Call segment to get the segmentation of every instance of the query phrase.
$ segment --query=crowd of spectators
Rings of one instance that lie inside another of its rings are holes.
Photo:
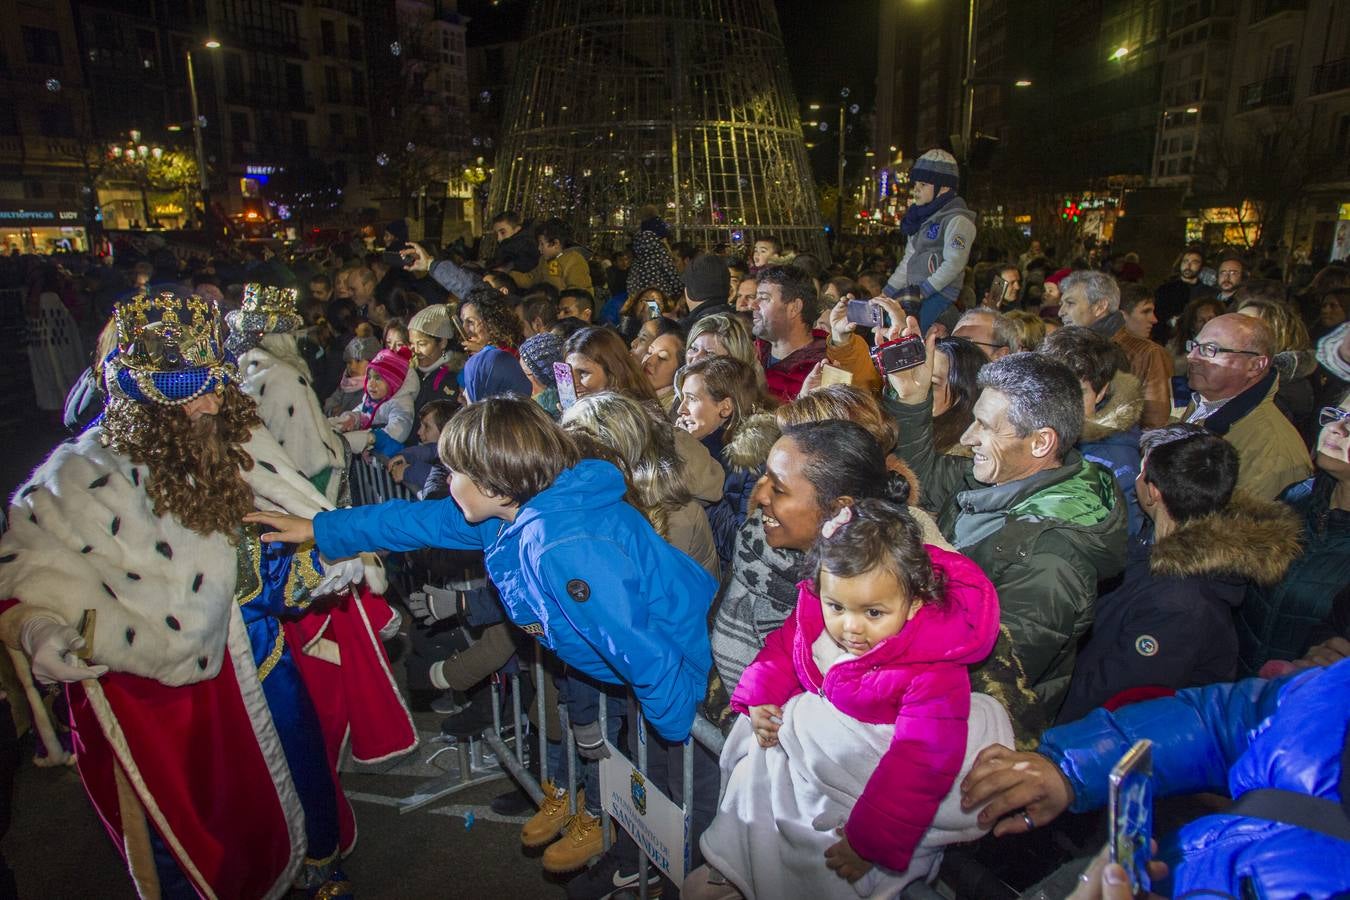
[[[482,252],[407,242],[403,223],[389,223],[378,238],[298,251],[206,253],[127,247],[124,261],[7,259],[9,283],[23,286],[37,403],[79,428],[100,409],[96,376],[112,304],[136,290],[175,284],[236,310],[246,282],[298,289],[299,347],[320,403],[352,453],[384,467],[419,499],[409,506],[315,522],[321,549],[409,551],[395,567],[412,588],[438,581],[455,601],[417,621],[407,673],[415,704],[444,712],[446,734],[470,735],[493,721],[487,679],[539,635],[561,661],[549,703],[565,704],[586,764],[576,785],[556,776],[522,835],[554,873],[587,870],[569,882],[569,896],[598,897],[637,880],[631,840],[603,855],[594,760],[637,731],[614,684],[632,687],[646,717],[655,785],[680,796],[677,750],[696,710],[729,733],[720,799],[716,759],[696,753],[694,835],[699,872],[689,895],[733,897],[784,879],[748,863],[768,850],[735,850],[737,831],[765,829],[755,792],[791,790],[762,770],[765,752],[812,755],[810,716],[839,714],[890,730],[844,758],[865,771],[813,862],[838,882],[934,875],[944,842],[984,849],[959,858],[989,864],[1008,834],[1064,828],[1059,814],[1103,805],[1107,770],[1137,736],[1154,740],[1159,796],[1281,788],[1345,804],[1346,688],[1350,673],[1350,268],[1333,263],[1298,292],[1247,257],[1185,249],[1171,278],[1151,288],[1135,256],[1088,251],[1060,257],[1034,240],[1019,258],[982,260],[971,213],[947,200],[941,159],[912,246],[932,246],[944,284],[909,277],[919,264],[880,242],[839,245],[832,264],[765,234],[742,246],[674,245],[655,217],[620,247],[586,247],[556,218],[530,226],[508,211],[495,218]],[[1254,897],[1281,883],[1320,897],[1350,886],[1343,842],[1238,804],[1194,813],[1165,851],[1175,891],[1201,888]],[[917,367],[881,372],[872,350],[910,336],[927,343]],[[520,544],[508,565],[480,523],[497,517]],[[849,317],[851,300],[879,312],[872,329]],[[576,548],[545,562],[538,548],[570,539]],[[1061,861],[1063,843],[1039,845],[1045,863]],[[613,705],[605,735],[596,724],[599,703]],[[453,481],[471,478],[477,512]],[[948,796],[968,821],[944,819]]]

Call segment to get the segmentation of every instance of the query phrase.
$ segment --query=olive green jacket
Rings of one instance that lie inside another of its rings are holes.
[[[1052,720],[1066,693],[1079,641],[1091,626],[1099,582],[1123,571],[1127,540],[1127,511],[1124,499],[1110,472],[1071,450],[1061,466],[1007,484],[987,485],[975,480],[971,458],[937,454],[933,451],[931,402],[906,406],[888,395],[885,406],[898,423],[900,438],[895,453],[913,468],[924,487],[923,504],[937,516],[940,529],[959,551],[978,563],[1000,594],[1001,621],[1011,633],[1013,650],[1047,715]]]

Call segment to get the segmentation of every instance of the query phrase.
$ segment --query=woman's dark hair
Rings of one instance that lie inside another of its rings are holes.
[[[848,506],[850,518],[827,537],[821,534],[808,557],[808,571],[812,572],[818,592],[820,573],[823,569],[836,577],[849,578],[860,576],[881,566],[889,570],[903,587],[908,597],[944,610],[947,603],[941,575],[934,570],[924,540],[922,530],[906,506],[881,499],[863,499]]]
[[[606,378],[606,389],[621,393],[642,402],[656,402],[656,393],[639,364],[622,339],[614,332],[602,327],[592,326],[576,332],[567,339],[564,348],[564,357],[574,353],[584,356],[593,361],[604,371]]]
[[[935,451],[942,453],[956,446],[960,438],[973,422],[973,407],[979,395],[978,380],[979,371],[988,361],[981,350],[969,340],[959,337],[947,337],[936,342],[936,349],[947,357],[949,365],[946,385],[951,395],[951,406],[933,420],[933,435]]]
[[[511,305],[507,301],[506,296],[491,288],[484,286],[471,289],[461,303],[461,308],[465,305],[472,305],[476,307],[487,331],[488,343],[501,348],[516,348],[524,341],[522,323]]]
[[[782,430],[782,437],[793,441],[809,460],[803,468],[803,474],[815,491],[819,507],[826,518],[834,515],[838,499],[847,497],[855,501],[863,499],[885,499],[903,505],[908,502],[911,486],[903,476],[887,467],[883,450],[875,438],[863,426],[851,421],[827,420],[790,425]]]
[[[1176,328],[1168,347],[1175,355],[1184,353],[1185,342],[1195,337],[1199,330],[1196,326],[1196,321],[1201,310],[1207,308],[1215,309],[1215,316],[1222,315],[1227,311],[1223,301],[1214,296],[1207,296],[1191,300],[1184,308],[1178,318]]]

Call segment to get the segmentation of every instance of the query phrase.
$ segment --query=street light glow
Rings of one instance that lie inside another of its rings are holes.
[[[1121,46],[1114,51],[1111,58],[1118,60],[1123,58],[1128,55],[1130,51],[1127,47]]]
[[[1014,82],[1014,87],[1024,88],[1032,86],[1032,81],[1027,79],[1020,79]]]
[[[1196,107],[1189,107],[1184,111],[1188,114],[1197,114],[1200,110]]]
[[[808,108],[813,111],[819,110],[822,106],[818,103],[811,103]]]
[[[209,38],[204,42],[204,46],[208,49],[219,49],[222,45],[219,40],[213,38]]]

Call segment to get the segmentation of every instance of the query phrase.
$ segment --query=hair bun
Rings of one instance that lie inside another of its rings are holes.
[[[901,505],[908,505],[910,497],[913,491],[913,486],[909,479],[902,474],[888,468],[885,489],[886,498]]]

